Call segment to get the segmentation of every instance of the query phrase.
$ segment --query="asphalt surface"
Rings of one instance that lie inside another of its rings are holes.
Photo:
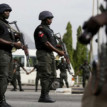
[[[36,91],[35,93],[34,86],[23,86],[24,91],[22,92],[18,91],[20,90],[14,91],[9,91],[13,88],[10,86],[9,85],[6,93],[7,104],[8,103],[13,107],[81,107],[81,104],[82,94],[78,93],[74,94],[68,93],[64,92],[66,93],[58,93],[54,90],[51,90],[50,95],[52,98],[56,100],[56,102],[54,103],[39,103],[38,101],[40,94],[40,88],[37,93]]]

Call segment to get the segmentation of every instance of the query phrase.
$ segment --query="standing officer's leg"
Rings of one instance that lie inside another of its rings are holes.
[[[40,77],[36,76],[35,83],[35,91],[39,90],[38,89],[38,84],[39,78]]]
[[[13,89],[10,91],[17,91],[17,87],[16,78],[16,74],[13,74],[13,77],[11,83],[13,85]]]
[[[41,78],[40,76],[41,86],[41,94],[39,99],[38,102],[55,102],[53,100],[48,97],[49,90],[51,78],[49,77],[51,76],[47,71],[47,69],[45,65],[44,67],[40,67],[39,70],[44,72],[41,72]],[[49,67],[48,66],[48,68],[49,68]]]
[[[65,76],[64,80],[67,88],[69,88],[69,85],[67,80],[67,76]]]
[[[39,65],[38,70],[39,74],[40,73],[41,88],[41,95],[38,101],[39,102],[51,102],[49,103],[55,102],[53,100],[48,97],[49,90],[50,86],[51,77],[52,71],[51,67],[52,61],[50,53],[48,53],[44,51],[40,52],[42,51],[37,51],[38,67]]]
[[[21,78],[20,74],[18,75],[17,76],[17,77],[19,88],[20,91],[25,91],[22,89]]]
[[[62,88],[64,84],[63,82],[63,78],[60,74],[60,88]]]
[[[8,83],[11,79],[10,71],[11,73],[12,71],[12,64],[11,66],[12,62],[12,58],[10,54],[9,56],[6,52],[5,54],[3,50],[3,53],[1,49],[0,52],[1,50],[0,59],[0,107],[5,106],[3,107],[7,106],[5,107],[12,107],[6,103],[5,98],[5,94],[7,87]]]
[[[83,80],[82,83],[84,89],[85,87],[85,76],[83,76]]]
[[[49,98],[49,92],[51,88],[53,82],[55,81],[56,77],[56,62],[52,53],[51,56],[52,62],[50,68],[51,66],[50,70],[51,72],[51,76],[48,89],[48,94],[47,92]]]

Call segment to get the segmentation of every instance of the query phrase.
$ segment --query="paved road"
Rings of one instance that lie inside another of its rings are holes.
[[[74,94],[58,93],[54,92],[56,91],[51,91],[50,94],[51,97],[57,101],[54,103],[39,103],[38,101],[40,93],[40,91],[38,92],[34,92],[34,90],[26,90],[23,92],[17,91],[13,92],[9,90],[11,89],[8,89],[6,93],[6,98],[8,103],[13,107],[81,107],[81,101],[82,95],[80,94]]]

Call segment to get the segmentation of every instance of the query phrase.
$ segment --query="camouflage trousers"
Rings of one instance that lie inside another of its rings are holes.
[[[38,66],[38,72],[40,77],[41,85],[41,95],[42,97],[49,93],[49,91],[51,87],[51,85],[53,81],[56,76],[56,68],[55,64],[56,66],[54,56],[52,52],[50,53],[43,50],[38,50],[36,54],[37,54]]]
[[[6,52],[2,50],[0,50],[0,101],[2,101],[7,88],[8,83],[12,78],[12,68],[13,70],[12,65],[12,55],[7,52]]]
[[[60,87],[62,88],[64,85],[64,83],[65,82],[67,88],[69,88],[69,86],[67,78],[67,73],[61,73],[60,76]],[[64,81],[63,83],[63,79]]]

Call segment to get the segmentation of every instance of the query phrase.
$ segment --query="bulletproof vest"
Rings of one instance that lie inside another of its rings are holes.
[[[13,37],[12,37],[10,29],[4,24],[2,23],[3,21],[0,20],[0,38],[1,38],[8,41],[13,41]],[[3,44],[0,44],[0,49],[3,50],[10,52],[11,52],[12,46]],[[8,22],[4,22],[4,23],[8,24]]]
[[[89,75],[90,71],[90,66],[88,65],[83,65],[82,68],[84,76],[85,75]]]
[[[43,31],[46,32],[49,42],[55,47],[56,47],[57,43],[53,30],[46,26],[43,26]]]
[[[65,63],[60,63],[59,67],[61,72],[66,72],[67,66],[68,65],[64,62]]]
[[[35,31],[35,33],[34,36],[35,40],[35,44],[37,49],[42,49],[40,50],[44,49],[42,50],[52,51],[48,49],[50,48],[48,48],[42,44],[40,42],[38,37],[37,39],[37,36],[35,36],[36,35],[38,35],[39,30],[40,31],[43,31],[45,35],[46,35],[49,42],[55,47],[56,47],[57,43],[55,38],[53,30],[49,28],[49,27],[45,25],[39,25],[41,26],[42,26],[42,29],[39,29],[39,26],[38,27]]]

